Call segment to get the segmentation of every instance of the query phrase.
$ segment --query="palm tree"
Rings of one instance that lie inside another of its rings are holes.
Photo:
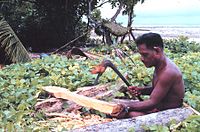
[[[7,62],[8,63],[14,63],[27,62],[31,60],[31,59],[27,51],[21,42],[12,29],[8,23],[3,19],[1,19],[0,22],[0,52],[1,58],[0,59],[1,63]],[[3,55],[4,57],[3,59],[2,57]]]

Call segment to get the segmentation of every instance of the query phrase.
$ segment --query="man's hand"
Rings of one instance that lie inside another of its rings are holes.
[[[125,106],[121,104],[118,105],[121,105],[121,110],[117,113],[110,114],[112,115],[110,116],[120,119],[128,117],[127,116],[128,111],[127,111]]]
[[[129,86],[128,89],[129,93],[133,96],[137,96],[137,97],[141,95],[141,89],[143,89],[136,86]]]

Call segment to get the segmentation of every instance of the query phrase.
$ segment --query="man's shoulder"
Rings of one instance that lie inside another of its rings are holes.
[[[164,74],[170,77],[181,77],[182,75],[181,71],[180,70],[175,64],[170,64],[172,65],[167,66],[163,73]]]
[[[176,80],[181,80],[182,79],[182,75],[181,72],[180,72],[175,69],[165,69],[159,77],[159,82],[165,85],[164,86],[168,85],[166,86],[172,86],[170,85],[175,83],[174,82],[178,81]]]

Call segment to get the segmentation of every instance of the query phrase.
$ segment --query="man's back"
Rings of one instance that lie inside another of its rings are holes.
[[[182,74],[177,66],[167,58],[166,61],[167,64],[165,68],[161,71],[154,75],[153,84],[156,88],[156,84],[159,80],[160,82],[160,76],[165,76],[161,78],[164,79],[168,79],[168,84],[169,88],[166,92],[166,93],[165,97],[161,101],[157,107],[160,110],[165,110],[165,109],[181,107],[182,105],[183,100],[184,96],[185,89],[184,88],[184,83],[182,78]],[[170,78],[166,77],[170,75],[171,76]],[[165,90],[165,87],[163,87],[162,90]]]

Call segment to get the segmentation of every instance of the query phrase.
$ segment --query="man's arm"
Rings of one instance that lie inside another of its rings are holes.
[[[141,111],[150,110],[155,108],[166,96],[175,79],[174,74],[171,72],[167,72],[166,70],[164,74],[163,72],[162,74],[159,78],[159,79],[152,92],[150,96],[150,99],[143,101],[134,102],[126,104],[123,104],[126,106],[130,108],[130,110]]]
[[[152,93],[153,89],[153,87],[151,86],[147,86],[143,88],[142,87],[140,91],[142,95],[150,95]]]
[[[140,95],[150,95],[153,90],[154,89],[150,86],[144,87],[130,86],[128,88],[129,93],[133,95],[133,96]]]

